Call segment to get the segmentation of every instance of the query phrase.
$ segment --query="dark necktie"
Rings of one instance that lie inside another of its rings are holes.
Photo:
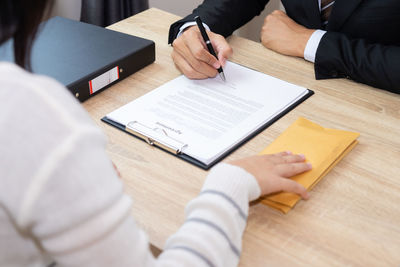
[[[328,23],[329,17],[331,13],[333,6],[333,5],[335,1],[333,0],[321,0],[321,14],[322,24],[324,28],[325,28]]]

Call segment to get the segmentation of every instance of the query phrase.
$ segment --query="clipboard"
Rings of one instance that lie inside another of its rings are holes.
[[[181,152],[183,148],[188,145],[176,139],[169,137],[165,132],[163,133],[161,129],[147,127],[144,123],[137,121],[132,121],[126,126],[116,122],[110,119],[105,116],[100,120],[128,134],[162,150],[170,154],[194,165],[202,169],[207,170],[209,169],[247,142],[281,118],[296,107],[314,94],[314,91],[307,89],[307,93],[295,102],[254,131],[245,138],[237,143],[236,145],[229,149],[217,158],[208,164],[206,164]]]

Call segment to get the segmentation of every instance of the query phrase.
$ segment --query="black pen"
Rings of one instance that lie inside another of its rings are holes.
[[[202,36],[206,44],[209,51],[212,55],[218,59],[214,49],[208,36],[201,20],[199,16],[197,16],[196,15],[195,20]],[[226,81],[225,76],[223,71],[222,66],[221,67],[217,69],[220,76],[223,81]]]

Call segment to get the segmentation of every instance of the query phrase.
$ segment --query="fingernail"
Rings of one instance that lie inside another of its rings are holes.
[[[303,159],[305,159],[305,155],[303,154],[298,154],[298,156],[299,156]]]
[[[308,169],[312,169],[312,164],[311,163],[307,163],[307,166],[310,168]]]
[[[213,66],[214,68],[218,69],[220,67],[220,63],[218,61],[214,63]]]
[[[290,151],[286,151],[286,154],[291,155],[293,153]]]
[[[225,66],[226,62],[226,59],[224,58],[221,59],[222,66]]]

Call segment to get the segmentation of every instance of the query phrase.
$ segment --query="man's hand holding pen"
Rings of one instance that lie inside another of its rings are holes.
[[[216,76],[221,70],[218,69],[225,66],[226,61],[233,53],[232,49],[224,37],[218,34],[208,31],[205,39],[202,35],[198,26],[192,26],[187,28],[179,37],[174,40],[173,47],[172,57],[177,68],[186,76],[191,79],[203,79]],[[266,17],[261,33],[261,39],[262,43],[265,47],[281,54],[300,57],[304,57],[304,50],[310,37],[315,30],[306,28],[298,24],[287,16],[283,11],[276,10]],[[218,59],[212,55],[205,41],[206,37],[210,39],[213,48]]]
[[[224,37],[218,34],[213,33],[209,31],[207,33],[218,59],[210,53],[198,27],[196,26],[191,26],[184,31],[182,35],[174,40],[173,45],[173,50],[171,55],[177,68],[186,76],[191,79],[203,79],[211,77],[215,77],[218,73],[217,69],[225,66],[226,61],[233,53],[232,49],[229,45]]]

